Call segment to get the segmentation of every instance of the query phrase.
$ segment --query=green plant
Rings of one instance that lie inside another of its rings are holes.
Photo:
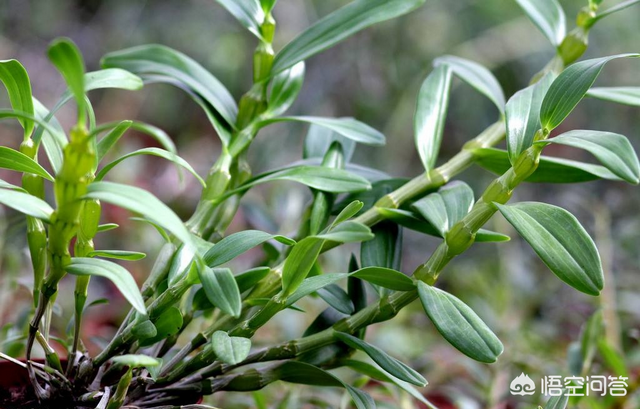
[[[402,15],[423,4],[423,0],[356,0],[315,23],[276,54],[271,48],[276,24],[271,13],[275,0],[219,0],[259,41],[253,57],[253,87],[237,102],[216,78],[189,57],[166,47],[149,44],[105,55],[100,72],[85,73],[83,58],[73,43],[63,38],[52,43],[47,54],[70,88],[50,111],[32,97],[29,77],[19,61],[1,61],[0,77],[7,89],[13,110],[0,111],[0,118],[17,118],[25,131],[20,150],[0,147],[0,167],[24,173],[22,187],[0,181],[0,202],[27,215],[27,238],[34,274],[34,310],[26,341],[26,364],[34,394],[11,404],[59,407],[188,407],[201,396],[223,391],[252,391],[276,381],[345,388],[358,408],[376,407],[371,396],[327,371],[342,366],[379,381],[393,383],[427,405],[432,405],[410,385],[424,386],[427,382],[418,372],[364,340],[368,325],[392,319],[402,308],[419,298],[426,312],[444,338],[463,353],[480,362],[493,363],[504,350],[500,341],[474,311],[453,295],[434,287],[440,274],[451,260],[475,243],[508,241],[509,237],[482,228],[497,211],[522,235],[553,273],[569,285],[589,295],[598,295],[605,284],[596,246],[574,216],[559,207],[529,201],[507,206],[515,188],[525,181],[571,183],[599,179],[639,183],[640,165],[626,137],[610,132],[577,130],[551,135],[585,95],[638,106],[638,88],[590,88],[607,61],[640,56],[624,54],[576,62],[587,48],[587,32],[598,20],[637,1],[630,1],[599,13],[600,2],[593,1],[579,13],[576,29],[565,35],[564,13],[556,1],[517,1],[558,51],[555,56],[532,80],[530,84],[506,101],[499,83],[488,70],[474,62],[453,56],[440,57],[419,91],[415,117],[416,148],[426,171],[409,181],[369,175],[375,173],[349,162],[356,144],[383,145],[384,135],[355,119],[283,115],[296,99],[304,81],[304,60],[373,24]],[[165,82],[183,88],[206,113],[221,141],[222,151],[204,180],[177,153],[169,136],[151,125],[133,121],[97,124],[86,92],[103,87],[137,90],[146,82]],[[294,181],[309,186],[312,198],[293,238],[250,229],[225,235],[244,193],[258,184],[279,180]],[[204,187],[194,215],[185,223],[152,194],[140,188],[103,181],[110,170],[128,157],[146,154],[160,156],[193,174]],[[123,266],[105,259],[139,260],[144,253],[94,248],[93,238],[117,225],[100,225],[101,203],[110,203],[137,213],[167,239],[141,290]],[[498,120],[442,165],[436,168],[453,76],[460,78],[491,100],[498,109]],[[134,307],[100,355],[91,356],[82,348],[80,329],[91,275],[110,279]],[[253,177],[246,153],[260,129],[276,122],[304,122],[312,125],[305,141],[305,160]],[[252,351],[251,338],[278,313],[315,293],[329,305],[300,338]],[[49,322],[59,282],[67,274],[76,275],[75,318],[66,367],[50,344]],[[398,271],[402,227],[443,238],[441,245],[409,276]],[[149,134],[163,147],[137,150],[104,165],[99,165],[129,128]],[[324,273],[320,254],[344,243],[362,243],[359,262],[353,257],[348,272]],[[476,200],[468,185],[451,179],[475,163],[499,175]],[[270,248],[263,264],[236,275],[224,264],[260,244]],[[598,165],[542,156],[548,144],[561,144],[589,151],[602,164]],[[72,99],[78,107],[77,122],[67,136],[54,117],[56,112]],[[179,337],[193,321],[205,321],[208,328],[180,347]],[[46,364],[37,364],[29,358],[36,341],[45,350]],[[40,145],[48,156],[52,174],[37,163]],[[45,180],[53,184],[55,209],[45,201]],[[349,358],[356,349],[369,356],[376,365]],[[376,299],[367,298],[366,281],[376,290]],[[507,150],[493,148],[506,137]]]

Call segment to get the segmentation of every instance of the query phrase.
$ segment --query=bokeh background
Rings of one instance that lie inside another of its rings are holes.
[[[561,205],[575,214],[597,241],[606,270],[609,290],[599,299],[576,293],[553,276],[501,217],[493,217],[490,228],[512,235],[513,241],[501,244],[478,244],[444,270],[441,285],[473,307],[505,343],[505,352],[496,365],[481,365],[460,354],[442,339],[416,303],[402,312],[396,320],[370,327],[367,339],[418,369],[431,382],[423,391],[445,408],[530,408],[541,402],[539,396],[515,399],[508,394],[509,382],[523,371],[537,382],[545,375],[569,375],[567,350],[579,338],[582,325],[597,308],[604,308],[610,337],[624,349],[628,366],[640,370],[639,336],[640,308],[640,251],[640,189],[620,183],[599,181],[576,185],[522,185],[512,201],[535,200]],[[308,60],[304,87],[290,114],[353,116],[384,132],[389,142],[383,148],[358,147],[353,161],[401,177],[413,177],[422,169],[413,145],[413,116],[417,93],[435,58],[447,53],[475,60],[493,70],[508,97],[523,86],[554,55],[552,48],[512,0],[429,0],[421,9],[401,18],[375,26]],[[71,37],[83,51],[89,71],[98,69],[102,54],[138,44],[159,43],[178,49],[210,69],[238,99],[251,85],[251,57],[256,40],[213,0],[1,0],[0,5],[0,59],[18,58],[30,73],[34,95],[50,108],[66,87],[46,56],[47,45],[57,36]],[[92,91],[91,96],[99,123],[120,119],[140,119],[164,129],[175,141],[180,155],[204,176],[221,148],[205,115],[183,92],[166,85],[148,85],[141,91]],[[10,322],[24,323],[29,312],[31,280],[24,235],[24,217],[0,207],[0,322],[4,325],[2,349],[16,348],[9,340],[21,331]],[[304,188],[280,182],[248,193],[229,233],[249,226],[285,234],[293,232],[309,196]],[[156,158],[130,159],[111,172],[111,179],[148,188],[185,218],[193,211],[201,188],[188,173],[181,182],[174,167]],[[449,159],[467,141],[499,117],[494,105],[456,80],[439,161]],[[585,128],[627,134],[633,145],[640,148],[640,109],[585,99],[557,131]],[[147,251],[147,259],[126,265],[140,283],[146,275],[162,241],[153,229],[130,220],[127,212],[107,206],[102,219],[121,224],[121,228],[97,238],[97,247]],[[254,174],[300,160],[306,126],[276,125],[262,131],[248,154]],[[640,50],[640,7],[634,7],[601,21],[591,32],[586,58]],[[342,0],[279,0],[274,12],[277,23],[276,50],[313,22],[347,2]],[[94,352],[112,332],[126,310],[126,304],[108,281],[92,280],[91,299],[110,298],[110,304],[92,307],[85,321],[85,344]],[[262,392],[272,408],[320,407],[323,399],[333,408],[346,403],[339,392],[273,385]],[[322,301],[306,302],[307,315],[285,310],[254,339],[257,346],[300,335],[322,306]],[[430,254],[439,240],[405,231],[403,269],[408,274]],[[640,85],[640,65],[636,60],[609,63],[598,81],[599,85]],[[54,319],[54,332],[62,336],[72,315],[73,280],[64,280]],[[227,409],[256,407],[252,396],[229,393],[210,402]],[[474,166],[459,176],[479,194],[493,176]],[[15,122],[0,122],[1,144],[18,147],[21,131]],[[344,271],[351,248],[331,252],[324,260],[326,270]],[[154,143],[132,132],[118,147],[122,153]],[[571,30],[578,9],[587,4],[586,0],[562,0]],[[590,161],[588,153],[570,149],[555,149],[549,154]],[[260,254],[258,250],[234,262],[234,271],[249,267]],[[72,123],[74,112],[70,105],[57,116],[67,128]],[[401,403],[388,402],[388,407],[420,407],[404,397]],[[16,175],[0,171],[0,178],[17,183]],[[9,107],[5,93],[0,91],[1,107]],[[593,374],[607,373],[597,362]],[[304,403],[310,395],[319,398],[315,404]],[[384,391],[371,391],[385,401]],[[345,370],[346,379],[356,379]]]

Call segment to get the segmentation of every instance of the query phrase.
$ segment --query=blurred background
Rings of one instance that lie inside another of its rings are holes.
[[[640,189],[621,183],[598,181],[575,185],[523,184],[512,201],[535,200],[561,205],[574,213],[597,241],[606,271],[609,290],[599,299],[580,294],[556,279],[502,218],[496,215],[488,227],[512,235],[508,244],[478,244],[446,268],[440,285],[469,304],[502,339],[506,352],[494,366],[476,363],[449,346],[435,330],[417,302],[402,312],[396,320],[370,327],[367,339],[419,370],[430,382],[423,392],[442,408],[533,408],[542,401],[539,395],[515,399],[508,392],[510,380],[524,371],[539,385],[541,376],[570,374],[568,350],[579,339],[582,325],[595,310],[603,306],[610,338],[625,350],[627,366],[640,373],[640,296],[640,215]],[[416,95],[436,56],[452,54],[478,61],[492,70],[502,85],[507,99],[553,56],[553,49],[512,0],[429,0],[421,9],[401,18],[375,26],[308,60],[304,87],[290,114],[353,116],[384,132],[388,146],[377,148],[359,146],[353,161],[399,177],[413,177],[423,170],[413,145],[413,117]],[[146,43],[161,43],[187,54],[214,73],[238,99],[251,85],[251,56],[257,41],[213,0],[1,0],[0,5],[0,59],[18,58],[30,73],[34,95],[50,108],[66,87],[46,56],[47,44],[58,35],[72,38],[83,52],[88,70],[98,70],[101,56],[110,51]],[[175,140],[179,154],[204,176],[220,151],[220,144],[204,113],[181,91],[166,85],[148,85],[141,91],[91,91],[98,122],[137,118],[162,128]],[[29,314],[31,276],[24,236],[24,217],[0,207],[0,323],[4,325],[2,349],[19,348],[10,341],[20,330],[6,323],[24,323]],[[292,233],[309,197],[307,190],[284,182],[250,191],[229,232],[249,227],[287,234]],[[147,188],[187,219],[200,195],[200,185],[187,173],[181,183],[174,167],[154,157],[137,157],[114,169],[110,179]],[[491,102],[455,80],[440,159],[442,163],[457,152],[463,144],[499,117]],[[121,228],[98,237],[96,247],[145,251],[147,259],[125,264],[140,283],[144,279],[162,242],[154,229],[130,220],[128,212],[107,206],[102,220],[120,224]],[[640,109],[585,99],[557,131],[586,128],[627,134],[633,145],[640,148]],[[262,131],[248,154],[254,174],[300,160],[306,125],[275,125]],[[604,19],[591,30],[586,58],[640,50],[640,6]],[[114,331],[126,310],[126,304],[109,282],[93,279],[90,299],[109,298],[110,304],[91,307],[85,320],[85,344],[94,353]],[[276,51],[314,21],[348,2],[343,0],[279,0],[274,13],[277,22]],[[340,407],[344,399],[339,392],[276,384],[262,391],[271,408],[323,407]],[[286,310],[255,336],[255,347],[299,336],[324,304],[310,299],[303,305],[309,314]],[[439,241],[406,230],[404,237],[403,272],[409,273],[429,255]],[[625,60],[609,63],[597,85],[640,85],[640,63]],[[54,320],[54,333],[63,336],[72,315],[73,281],[68,277],[63,283]],[[210,402],[226,409],[256,407],[252,395],[227,393]],[[474,166],[459,176],[479,195],[493,176]],[[349,254],[355,247],[332,251],[324,259],[325,271],[345,271]],[[2,144],[17,148],[22,132],[16,122],[0,122]],[[384,390],[373,385],[367,390],[392,407],[422,407],[404,397],[395,404]],[[119,146],[120,153],[155,143],[132,132]],[[592,162],[588,153],[568,148],[544,151],[550,154]],[[560,1],[568,17],[568,30],[585,0]],[[245,269],[261,255],[259,249],[233,262],[234,271]],[[73,121],[74,110],[70,103],[57,117],[68,128]],[[18,184],[16,174],[0,171],[0,178]],[[597,361],[592,375],[609,373]],[[5,93],[0,91],[1,107],[9,107]],[[310,396],[318,397],[315,404],[305,403]],[[347,379],[356,379],[347,371],[342,372]],[[606,0],[605,7],[618,1]]]

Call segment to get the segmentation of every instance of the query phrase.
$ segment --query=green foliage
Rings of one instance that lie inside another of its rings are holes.
[[[640,105],[637,86],[592,87],[607,61],[639,54],[622,54],[575,62],[586,50],[588,31],[597,21],[636,2],[621,3],[603,12],[595,0],[579,13],[576,29],[567,34],[564,12],[556,0],[516,1],[556,49],[556,55],[527,85],[507,99],[495,74],[474,61],[454,56],[439,57],[418,90],[413,124],[416,149],[424,170],[410,180],[397,178],[352,162],[359,143],[379,149],[387,141],[380,131],[351,117],[330,118],[297,113],[283,116],[296,102],[303,87],[307,59],[372,25],[404,15],[421,5],[425,0],[356,0],[322,18],[274,53],[274,0],[217,0],[257,39],[251,88],[237,100],[215,76],[192,58],[162,45],[146,45],[108,53],[102,60],[103,70],[86,73],[83,56],[69,39],[54,40],[47,55],[69,86],[50,110],[34,98],[28,73],[17,60],[0,61],[0,76],[13,109],[0,111],[0,118],[17,119],[24,131],[20,150],[0,146],[0,168],[22,173],[22,187],[0,180],[0,204],[27,216],[26,235],[34,273],[32,320],[14,323],[26,342],[27,365],[35,397],[45,406],[57,395],[100,408],[141,407],[187,407],[201,395],[229,391],[255,391],[277,381],[345,389],[357,408],[375,408],[374,398],[360,388],[372,388],[369,378],[395,386],[413,399],[435,408],[413,385],[424,387],[427,382],[418,371],[365,341],[367,326],[389,320],[418,298],[437,331],[455,348],[480,363],[494,363],[503,352],[503,344],[472,308],[486,310],[495,304],[477,297],[469,306],[439,287],[439,277],[454,258],[461,256],[477,242],[505,242],[511,238],[483,227],[499,211],[557,277],[579,291],[597,297],[604,289],[604,269],[593,240],[574,216],[560,207],[534,202],[507,203],[523,182],[572,183],[602,179],[640,183],[640,165],[629,139],[615,132],[574,130],[551,136],[585,96],[632,106]],[[157,127],[131,119],[97,123],[87,92],[107,88],[133,91],[158,81],[183,89],[204,111],[223,143],[206,177],[179,154],[171,136]],[[181,218],[191,207],[179,201],[176,212],[144,188],[103,180],[116,165],[125,166],[126,159],[146,155],[158,156],[191,173],[204,189],[188,221]],[[102,206],[109,204],[131,211],[160,232],[165,242],[149,275],[135,273],[145,280],[141,287],[123,264],[143,259],[146,253],[98,248],[103,242],[94,238],[118,227],[118,223],[101,223]],[[440,157],[454,75],[488,99],[499,109],[498,121],[462,146],[458,155]],[[81,322],[89,295],[91,275],[108,279],[133,307],[101,352],[94,356],[84,348]],[[632,373],[625,363],[625,352],[606,336],[605,313],[596,313],[588,320],[570,355],[572,372],[587,373],[597,362],[622,377]],[[248,151],[262,129],[274,123],[293,128],[308,124],[301,163],[273,164],[270,171],[253,176]],[[68,274],[75,276],[74,317],[63,345],[70,358],[64,374],[56,351],[47,344],[59,283]],[[259,206],[246,203],[270,188],[267,182],[298,182],[306,192],[304,210],[294,215],[286,203],[277,203],[296,225],[274,223]],[[323,309],[300,338],[272,345],[261,329],[284,309],[294,318],[307,313],[306,297],[315,297]],[[439,244],[413,273],[402,269],[404,229],[435,237]],[[142,148],[105,161],[129,129],[144,133],[162,146]],[[473,164],[499,175],[476,198],[472,188],[455,177]],[[541,155],[552,144],[588,150],[601,164]],[[78,120],[67,134],[55,115],[71,99],[78,105]],[[497,301],[502,297],[494,277],[480,283],[468,281],[478,293],[489,287]],[[31,353],[36,339],[43,347],[49,366],[34,365]],[[351,383],[328,371],[346,367],[364,376]],[[323,252],[347,244],[350,250],[334,253],[345,263],[327,263]],[[544,408],[566,408],[568,399],[552,398]],[[347,359],[357,349],[376,364]],[[40,145],[45,151],[50,165],[38,163]],[[247,216],[245,225],[234,222],[239,209]],[[359,247],[359,259],[345,256]],[[505,138],[507,150],[495,148]],[[267,407],[257,394],[258,407]]]

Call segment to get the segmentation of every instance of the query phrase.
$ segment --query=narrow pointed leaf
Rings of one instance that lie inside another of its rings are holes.
[[[47,119],[50,115],[49,111],[34,97],[33,101],[35,113],[35,117],[40,121],[47,122],[48,126],[46,127],[41,126],[37,127],[32,139],[37,144],[41,141],[53,170],[56,175],[62,167],[63,157],[63,149],[67,142],[66,136],[62,127],[56,118],[52,116],[48,121]]]
[[[354,216],[361,210],[364,205],[362,201],[355,200],[347,205],[336,217],[333,221],[330,227],[333,228],[334,226],[342,223]]]
[[[39,198],[18,190],[8,189],[2,183],[0,191],[0,204],[10,207],[24,214],[49,222],[53,210],[48,203]]]
[[[173,49],[159,45],[144,45],[106,54],[102,60],[102,66],[106,68],[121,68],[140,76],[144,80],[146,76],[163,76],[177,82],[200,97],[213,107],[220,116],[230,125],[235,123],[237,108],[235,101],[227,89],[210,73],[199,64],[187,56]]]
[[[544,98],[541,106],[540,117],[542,127],[550,131],[559,125],[566,118],[585,95],[595,81],[605,64],[613,59],[631,57],[638,57],[640,54],[620,54],[611,56],[587,60],[575,63],[566,68],[554,81],[551,85]]]
[[[312,236],[297,242],[291,251],[284,264],[282,274],[282,290],[285,296],[292,294],[297,289],[307,276],[318,257],[325,241]]]
[[[315,124],[311,124],[304,141],[303,156],[306,160],[312,160],[317,159],[317,164],[320,164],[322,159],[325,155],[329,148],[335,141],[339,142],[343,151],[344,160],[347,164],[347,168],[350,164],[348,163],[351,159],[355,150],[356,142],[337,133],[328,128],[320,126]]]
[[[273,64],[272,73],[276,74],[328,48],[371,25],[403,15],[423,4],[425,0],[357,0],[329,14],[308,28],[289,43],[277,54]]]
[[[115,364],[121,366],[126,366],[132,368],[138,368],[143,367],[147,368],[156,367],[160,365],[161,360],[145,355],[139,354],[135,355],[131,354],[126,354],[111,358],[110,361]]]
[[[126,120],[124,121],[118,121],[102,124],[92,130],[92,134],[97,135],[105,131],[110,131],[99,140],[97,146],[98,156],[101,160],[106,154],[119,140],[128,129],[131,129],[140,132],[149,136],[158,142],[163,148],[172,153],[176,154],[176,148],[170,136],[163,130],[152,125],[143,122]]]
[[[238,286],[233,275],[229,269],[225,268],[210,268],[206,266],[202,266],[198,271],[199,277],[209,301],[215,306],[224,312],[232,316],[237,317],[241,314],[242,302]]]
[[[479,317],[475,313],[475,312],[460,300],[452,295],[422,282],[418,282],[419,297],[425,311],[438,330],[449,343],[466,355],[480,362],[491,363],[496,361],[498,357],[503,351],[503,346],[501,342]]]
[[[222,239],[207,251],[203,257],[206,264],[210,267],[215,267],[225,263],[253,248],[269,240],[274,239],[286,245],[295,245],[295,241],[286,237],[278,235],[273,235],[262,231],[254,230],[247,230],[232,234]]]
[[[440,188],[438,192],[432,193],[421,199],[413,204],[412,208],[418,212],[444,235],[453,225],[464,217],[470,210],[473,205],[474,197],[473,192],[469,186],[463,182],[455,181]]]
[[[411,278],[396,270],[383,267],[364,267],[356,271],[349,274],[349,275],[388,289],[399,291],[411,291],[415,289],[415,284]]]
[[[445,56],[437,58],[434,62],[434,66],[446,65],[450,67],[455,75],[464,81],[491,100],[497,107],[501,113],[504,111],[505,103],[505,98],[501,86],[491,72],[481,65],[473,61],[454,56]]]
[[[569,401],[569,397],[565,393],[561,396],[551,397],[547,402],[544,407],[544,409],[565,409],[567,406]]]
[[[355,388],[349,385],[330,373],[322,369],[307,363],[299,361],[287,361],[274,369],[275,375],[280,380],[291,383],[308,385],[345,388],[349,393],[353,401],[358,409],[375,409],[376,406],[372,398],[365,392]]]
[[[278,116],[285,112],[295,101],[303,85],[305,72],[305,66],[304,62],[300,62],[275,76],[272,81],[272,86],[267,109],[272,116]]]
[[[87,92],[98,89],[106,89],[110,88],[128,90],[140,90],[143,86],[143,82],[141,78],[130,72],[119,68],[108,68],[84,74],[84,91]],[[58,111],[61,107],[73,97],[72,91],[69,88],[61,97],[52,111],[54,113]]]
[[[315,236],[315,237],[330,241],[340,242],[338,243],[356,242],[369,240],[374,237],[369,227],[361,223],[353,221],[346,221],[341,223],[328,232]]]
[[[625,9],[639,3],[640,0],[626,0],[618,3],[609,8],[598,13],[592,20],[591,25],[603,18]]]
[[[226,8],[240,23],[252,33],[261,39],[262,37],[260,30],[260,27],[264,20],[264,12],[258,0],[218,0],[216,1]]]
[[[335,337],[349,346],[364,352],[383,369],[392,375],[402,380],[418,386],[424,386],[428,383],[419,373],[403,363],[387,354],[379,348],[369,344],[358,338],[343,332],[336,332]]]
[[[554,78],[552,74],[547,74],[536,83],[518,92],[507,102],[505,110],[506,122],[506,138],[510,161],[513,165],[520,154],[532,145],[535,133],[540,129],[540,118],[539,114],[542,101]]]
[[[538,142],[544,144],[554,143],[583,149],[591,153],[608,169],[616,175],[630,183],[637,184],[640,182],[640,165],[636,154],[628,139],[624,136],[616,133],[587,130],[574,130],[544,141]]]
[[[446,63],[435,68],[429,75],[423,83],[419,92],[414,119],[414,135],[416,147],[424,167],[427,172],[434,168],[439,152],[448,108],[452,69]]]
[[[342,279],[346,278],[349,275],[341,273],[329,273],[310,277],[305,279],[292,294],[287,297],[286,306],[290,306],[302,298]]]
[[[110,182],[95,182],[88,185],[87,194],[88,198],[96,199],[116,205],[142,215],[150,221],[159,225],[172,233],[184,243],[192,243],[192,237],[185,226],[177,215],[168,207],[153,195],[145,190],[137,187]]]
[[[179,156],[163,149],[152,147],[148,147],[128,153],[109,163],[100,170],[96,176],[96,180],[102,180],[111,169],[126,159],[137,156],[144,155],[148,155],[160,157],[169,161],[185,169],[194,176],[203,187],[206,187],[205,182],[191,166],[188,162]]]
[[[603,272],[600,257],[593,241],[575,217],[565,210],[559,207],[541,203],[529,202],[522,202],[512,206],[496,205],[501,213],[530,245],[550,270],[566,283],[578,290],[590,295],[598,295],[604,286]]]
[[[431,409],[437,409],[437,407],[430,402],[416,389],[408,383],[387,375],[382,371],[373,365],[366,362],[349,359],[342,362],[343,365],[371,378],[383,382],[392,383],[409,394],[414,398],[426,405]]]
[[[346,171],[340,169],[317,166],[309,166],[303,165],[284,169],[258,176],[237,188],[226,193],[223,197],[225,198],[235,194],[243,192],[256,185],[268,182],[284,180],[298,182],[315,189],[328,192],[337,193],[366,190],[372,186],[366,179]]]
[[[2,146],[0,146],[0,168],[8,169],[26,173],[31,173],[53,182],[53,177],[39,164],[28,156],[20,152],[10,148]]]
[[[91,258],[78,258],[74,257],[69,265],[64,268],[69,274],[79,275],[100,276],[108,279],[113,282],[118,289],[131,305],[140,313],[146,315],[146,310],[144,302],[137,285],[130,273],[123,267],[112,262],[104,260]]]
[[[84,83],[85,67],[82,56],[76,45],[70,40],[65,38],[61,38],[53,41],[48,50],[48,57],[64,78],[68,85],[78,105],[79,117],[84,119],[84,114],[86,110],[85,91]]]
[[[99,257],[106,258],[123,260],[134,261],[140,260],[146,257],[146,254],[144,253],[132,251],[116,250],[97,250],[91,252],[86,256],[91,257]]]
[[[593,87],[587,92],[587,96],[603,100],[634,106],[640,106],[640,87]]]
[[[271,270],[269,267],[257,267],[246,271],[235,276],[235,279],[238,285],[239,289],[241,293],[248,290],[254,286],[264,278],[266,277]]]
[[[291,117],[279,117],[265,120],[259,123],[258,126],[265,126],[272,123],[281,122],[303,122],[325,127],[347,138],[360,143],[377,146],[385,145],[385,138],[383,134],[371,127],[353,118],[343,117],[345,118],[329,118],[305,116],[293,116]]]
[[[562,43],[566,33],[566,19],[565,14],[561,6],[557,0],[516,0],[529,18],[556,48]]]
[[[0,81],[4,83],[8,93],[9,99],[14,110],[26,113],[35,117],[35,112],[33,104],[31,85],[28,74],[26,70],[19,61],[12,59],[10,60],[4,60],[0,61]],[[25,139],[31,136],[34,128],[34,123],[26,118],[18,119],[24,129],[24,135]]]
[[[599,165],[546,156],[541,156],[539,165],[535,172],[525,180],[528,182],[545,183],[573,183],[590,181],[600,179],[620,181],[623,180],[603,166]],[[475,162],[482,167],[500,176],[511,167],[506,151],[492,148],[474,149]]]
[[[330,284],[317,291],[318,295],[328,304],[336,310],[344,314],[350,315],[356,310],[353,303],[346,292],[339,286],[335,284]]]
[[[243,361],[249,354],[251,346],[251,339],[240,337],[230,337],[225,331],[217,331],[212,335],[211,342],[213,350],[216,355],[216,359],[230,365],[234,365]]]

